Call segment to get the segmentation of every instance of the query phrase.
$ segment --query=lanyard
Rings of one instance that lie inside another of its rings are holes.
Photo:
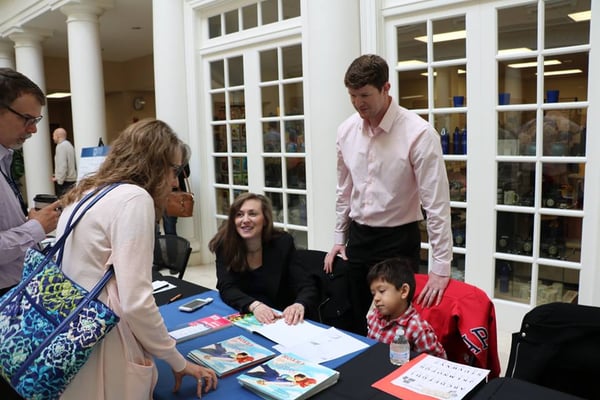
[[[20,204],[23,212],[26,217],[28,214],[27,208],[21,194],[19,189],[15,181],[10,177],[4,173],[0,167],[0,171],[16,196],[19,201]]]

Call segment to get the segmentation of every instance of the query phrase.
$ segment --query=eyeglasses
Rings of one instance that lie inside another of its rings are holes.
[[[16,115],[24,119],[25,123],[25,127],[28,127],[36,125],[40,122],[43,117],[44,116],[31,117],[33,116],[26,115],[19,112],[13,109],[10,106],[6,105],[4,107]]]
[[[183,172],[184,166],[175,164],[171,164],[171,167],[176,177],[177,177]]]

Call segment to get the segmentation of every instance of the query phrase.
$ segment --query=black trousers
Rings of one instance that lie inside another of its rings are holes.
[[[366,315],[372,301],[372,296],[366,280],[366,276],[370,267],[379,262],[389,258],[398,257],[406,257],[412,260],[413,271],[417,272],[420,260],[420,232],[416,221],[405,225],[394,227],[373,227],[359,224],[353,221],[350,226],[346,251],[349,266],[348,271],[349,290],[353,313],[353,322],[351,331],[363,335],[367,335]]]
[[[68,182],[66,181],[62,183],[64,184],[59,184],[55,182],[55,191],[56,195],[60,198],[76,184],[76,182],[74,181]]]

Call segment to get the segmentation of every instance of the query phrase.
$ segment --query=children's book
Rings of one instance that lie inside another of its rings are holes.
[[[197,319],[189,322],[169,332],[169,335],[179,343],[203,335],[228,327],[232,325],[230,321],[226,318],[216,314],[214,314],[209,316]]]
[[[414,400],[457,400],[462,399],[485,380],[490,370],[479,368],[457,363],[423,353],[373,384],[372,386],[398,398]]]
[[[220,378],[265,361],[275,356],[274,352],[256,343],[243,335],[234,337],[210,345],[195,349],[188,353],[188,358],[197,363],[213,369]]]
[[[336,383],[339,378],[339,372],[319,364],[308,361],[290,353],[284,353],[241,374],[237,379],[241,385],[264,399],[279,400],[302,400],[310,397]]]

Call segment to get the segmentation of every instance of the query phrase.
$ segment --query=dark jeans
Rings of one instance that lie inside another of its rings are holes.
[[[420,234],[417,221],[397,227],[372,227],[352,222],[350,226],[346,254],[348,258],[348,277],[350,297],[353,313],[353,327],[351,331],[363,335],[367,335],[366,315],[372,301],[372,296],[366,278],[369,268],[375,264],[386,259],[396,257],[407,257],[413,260],[413,270],[417,273],[420,259]]]
[[[55,182],[55,190],[56,196],[60,198],[61,197],[74,186],[76,182],[69,182],[65,181],[63,184],[59,184]]]

